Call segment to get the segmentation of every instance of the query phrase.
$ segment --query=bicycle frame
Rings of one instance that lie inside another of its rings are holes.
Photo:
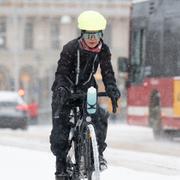
[[[87,113],[87,109],[86,94],[80,94],[82,100],[83,100],[80,106],[79,106],[75,104],[70,115],[71,115],[71,120],[70,120],[72,128],[71,129],[69,136],[69,144],[71,147],[72,153],[74,157],[73,158],[70,154],[70,150],[67,158],[67,162],[69,169],[67,170],[71,176],[71,180],[80,180],[86,178],[88,178],[88,180],[91,180],[93,172],[94,172],[94,176],[96,180],[100,180],[99,159],[99,155],[97,143],[96,136],[92,120],[93,118],[93,114],[89,114]],[[106,94],[100,93],[101,97],[102,96]]]

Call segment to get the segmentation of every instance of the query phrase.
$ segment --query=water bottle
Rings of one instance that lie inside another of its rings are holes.
[[[89,89],[88,87],[87,96],[87,112],[90,114],[94,114],[96,111],[97,95],[97,92],[96,87],[95,89],[92,85]]]

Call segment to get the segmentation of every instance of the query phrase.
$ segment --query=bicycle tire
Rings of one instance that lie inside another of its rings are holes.
[[[75,142],[75,158],[76,164],[75,166],[73,175],[71,180],[84,180],[88,176],[90,177],[89,171],[88,170],[90,169],[88,165],[92,164],[91,163],[87,157],[91,157],[90,158],[93,156],[89,156],[88,153],[92,151],[89,149],[91,144],[90,145],[89,137],[88,139],[89,134],[87,129],[85,129],[79,132],[82,132],[80,133],[81,135],[77,137],[77,140]],[[92,179],[87,179],[90,180]],[[83,137],[82,135],[83,133]]]
[[[77,133],[79,134],[74,142],[75,143],[74,146],[75,159],[76,163],[75,163],[73,175],[71,180],[80,180],[84,179],[91,180],[100,180],[99,158],[99,154],[98,147],[94,127],[91,123],[83,128],[78,130],[78,131],[82,133]]]
[[[89,129],[87,129],[85,135],[84,151],[84,155],[85,165],[86,175],[88,180],[92,180],[93,164],[92,149],[92,145],[90,136],[90,132]]]
[[[93,155],[93,165],[94,169],[93,176],[94,178],[92,179],[97,180],[100,180],[100,171],[99,166],[100,168],[99,161],[99,154],[97,142],[96,135],[94,128],[92,124],[89,124],[88,127],[88,129],[90,133],[90,137],[89,139],[91,140],[91,144],[90,142],[92,148],[91,152],[90,150],[92,157]],[[91,179],[87,179],[90,180],[91,180]],[[92,174],[92,171],[91,172]]]

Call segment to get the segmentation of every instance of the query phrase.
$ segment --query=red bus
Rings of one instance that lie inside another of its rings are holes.
[[[180,136],[180,10],[180,1],[174,0],[139,0],[132,3],[132,8],[130,28],[130,57],[127,61],[124,57],[119,59],[119,70],[128,73],[127,86],[127,120],[129,124],[148,126],[153,127],[154,138],[171,137],[176,135]]]

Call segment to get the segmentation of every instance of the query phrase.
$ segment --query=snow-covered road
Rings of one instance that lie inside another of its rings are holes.
[[[172,141],[168,141],[162,140],[164,141],[159,141],[155,140],[153,136],[152,129],[147,127],[134,126],[130,126],[125,124],[110,124],[108,131],[107,141],[109,146],[114,148],[121,149],[131,150],[141,152],[146,152],[158,154],[162,155],[163,154],[165,155],[176,156],[180,157],[180,139],[177,139],[177,138]]]
[[[5,180],[25,180],[23,179],[30,180],[53,180],[54,178],[53,174],[54,172],[54,158],[50,152],[45,152],[33,150],[29,150],[15,147],[1,146],[0,147],[0,167],[1,171],[0,175],[0,179]],[[162,175],[155,173],[151,173],[147,172],[137,171],[119,166],[109,166],[109,168],[101,174],[101,179],[104,180],[112,180],[116,179],[131,180],[145,180],[143,179],[150,180],[178,180],[180,179],[180,175],[172,176]],[[114,154],[115,153],[114,152],[110,150],[109,153],[113,153],[118,159],[118,153]],[[125,157],[130,154],[125,154],[124,159]]]
[[[130,179],[142,179],[146,178],[146,180],[151,179],[173,180],[180,179],[180,141],[172,142],[156,142],[153,137],[151,129],[133,126],[129,126],[124,124],[110,124],[108,131],[108,136],[107,140],[109,148],[105,151],[105,155],[109,163],[109,169],[102,174],[104,180],[118,178],[129,180]],[[49,149],[49,137],[51,126],[49,125],[44,125],[42,126],[32,126],[26,131],[19,130],[15,131],[4,129],[0,129],[0,169],[3,170],[0,174],[0,179],[6,180],[15,179],[20,180],[24,178],[33,180],[44,179],[48,180],[53,179],[54,165],[54,158]]]

